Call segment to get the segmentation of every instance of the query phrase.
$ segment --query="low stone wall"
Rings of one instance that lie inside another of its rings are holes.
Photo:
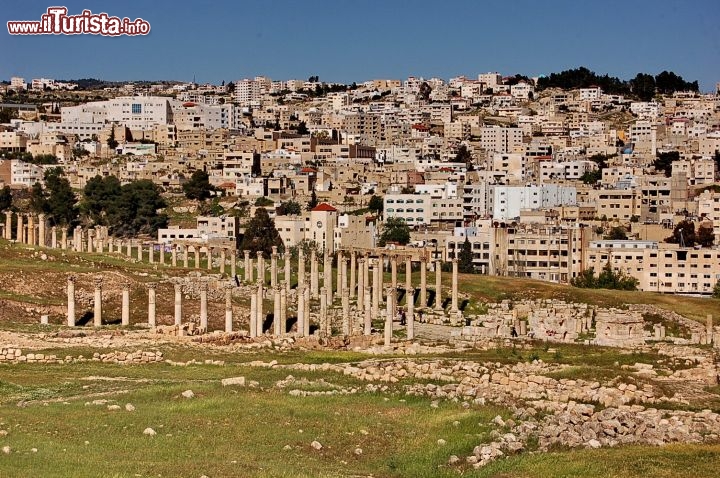
[[[53,354],[31,353],[24,354],[20,348],[2,348],[0,351],[0,363],[9,363],[13,364],[22,363],[53,364],[61,364],[91,362],[91,361],[98,362],[126,365],[164,362],[162,351],[145,351],[127,352],[115,351],[102,354],[98,353],[94,353],[92,357],[88,358],[81,355],[76,357],[70,356],[60,357]]]

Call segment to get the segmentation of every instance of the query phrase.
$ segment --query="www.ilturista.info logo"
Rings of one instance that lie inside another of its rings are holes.
[[[67,7],[49,7],[46,14],[41,15],[41,21],[7,21],[8,34],[15,35],[65,35],[88,34],[108,36],[135,35],[147,35],[150,31],[150,24],[141,18],[133,20],[111,16],[105,13],[94,14],[89,10],[84,10],[80,15],[67,15]]]

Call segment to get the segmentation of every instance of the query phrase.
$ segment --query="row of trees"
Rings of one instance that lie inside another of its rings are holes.
[[[601,76],[585,67],[581,67],[574,69],[566,70],[559,73],[553,73],[546,77],[539,78],[537,84],[538,90],[554,87],[558,88],[569,89],[585,88],[598,85],[604,92],[612,94],[633,94],[643,101],[648,101],[658,94],[671,94],[677,91],[699,91],[698,81],[688,82],[673,72],[664,71],[655,76],[645,73],[639,73],[632,80],[624,81],[616,77],[611,77],[606,74]]]
[[[602,289],[627,290],[637,290],[638,280],[632,277],[626,275],[621,271],[614,271],[609,261],[603,268],[601,272],[596,276],[594,270],[590,268],[583,271],[576,277],[570,280],[571,285],[579,288]]]
[[[167,226],[168,218],[163,209],[167,206],[161,195],[162,189],[149,180],[141,180],[122,185],[115,176],[96,176],[88,181],[79,199],[64,174],[61,167],[46,169],[44,176],[44,186],[40,183],[33,184],[28,197],[28,209],[33,212],[45,214],[51,225],[69,227],[79,224],[90,226],[107,226],[111,234],[118,236],[132,236],[140,234],[155,235],[158,229]],[[12,208],[13,196],[10,187],[0,189],[0,210]]]

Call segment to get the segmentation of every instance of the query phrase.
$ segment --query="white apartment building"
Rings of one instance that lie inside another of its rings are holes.
[[[514,152],[522,146],[522,132],[521,128],[492,126],[485,126],[481,128],[481,147],[487,151],[497,153],[507,153]]]
[[[602,98],[602,89],[599,87],[591,87],[587,88],[579,88],[579,97],[580,101],[589,101],[598,100]]]
[[[9,89],[14,90],[24,90],[27,88],[27,84],[25,83],[25,79],[21,77],[12,77],[11,76]]]
[[[43,183],[44,177],[44,171],[42,167],[34,164],[24,162],[20,160],[10,160],[10,166],[11,176],[10,184],[23,186],[28,188],[32,187],[35,183]]]
[[[637,116],[642,119],[653,119],[657,118],[660,112],[660,105],[654,101],[649,102],[631,102],[630,107],[631,112]]]
[[[577,205],[577,199],[576,188],[551,184],[547,184],[539,186],[534,185],[526,186],[489,185],[487,206],[489,214],[496,220],[511,220],[519,218],[521,209],[534,210],[544,208]]]
[[[667,244],[650,241],[592,241],[586,251],[586,265],[599,274],[609,262],[614,270],[635,278],[639,281],[638,290],[667,293],[697,294],[706,295],[711,294],[720,274],[720,249],[704,249],[681,248],[673,244]]]
[[[105,101],[93,102],[77,106],[61,108],[61,123],[99,123],[110,122],[120,124],[135,130],[146,130],[153,129],[156,125],[173,124],[173,118],[172,109],[168,98],[164,97],[140,96],[124,96]]]

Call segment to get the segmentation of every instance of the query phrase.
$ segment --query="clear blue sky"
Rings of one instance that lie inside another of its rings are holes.
[[[65,79],[91,77],[113,80],[167,79],[216,83],[264,74],[274,79],[300,78],[318,74],[321,80],[347,82],[379,78],[403,78],[409,75],[446,78],[462,74],[470,76],[489,71],[534,76],[581,66],[628,80],[640,71],[655,74],[667,69],[690,81],[699,80],[701,89],[709,92],[720,79],[720,0],[610,0],[595,2],[580,0],[511,1],[343,0],[252,0],[187,2],[163,0],[71,0],[67,1],[3,0],[0,10],[0,80],[15,76]],[[85,8],[115,16],[146,19],[151,25],[151,33],[146,37],[52,36],[10,36],[4,23],[10,20],[39,20],[48,6],[65,5],[71,14],[79,14]]]

